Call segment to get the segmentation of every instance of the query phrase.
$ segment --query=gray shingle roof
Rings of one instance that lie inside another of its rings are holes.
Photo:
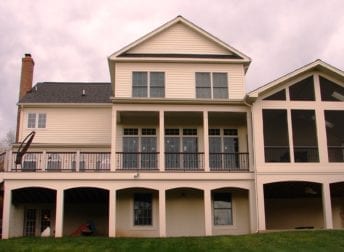
[[[110,97],[112,96],[111,83],[77,83],[55,82],[43,82],[35,84],[31,91],[26,94],[18,103],[111,103]],[[83,89],[85,94],[83,96]]]

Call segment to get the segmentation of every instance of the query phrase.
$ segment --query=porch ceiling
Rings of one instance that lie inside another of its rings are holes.
[[[65,201],[65,203],[107,203],[109,199],[109,194],[107,190],[100,189],[94,188],[76,188],[74,189],[66,190],[64,195]]]
[[[21,189],[13,190],[12,195],[12,203],[14,204],[27,203],[55,203],[56,201],[56,191],[48,189],[42,188],[25,188]]]
[[[268,184],[264,185],[264,196],[266,199],[273,198],[320,198],[322,194],[321,184],[314,183],[308,182],[282,182],[278,183]]]

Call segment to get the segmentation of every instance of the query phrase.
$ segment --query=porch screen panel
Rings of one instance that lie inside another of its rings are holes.
[[[220,136],[216,137],[217,136],[213,136],[209,137],[209,156],[210,168],[215,168],[219,169],[222,168],[222,143],[221,138]]]
[[[319,162],[318,147],[316,128],[316,119],[314,110],[291,110],[292,128],[294,148],[294,158],[295,162]]]
[[[238,148],[238,138],[236,137],[224,137],[224,167],[229,169],[232,168],[239,168]]]
[[[327,110],[323,113],[325,113],[325,120],[327,140],[328,156],[329,162],[344,162],[344,111],[336,110]]]
[[[263,109],[263,128],[264,142],[265,162],[290,162],[289,138],[288,133],[287,114],[287,110],[273,109]]]
[[[184,169],[197,169],[198,167],[197,141],[197,137],[183,137],[183,163]]]

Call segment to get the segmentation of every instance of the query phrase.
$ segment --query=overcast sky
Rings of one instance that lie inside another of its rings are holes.
[[[344,0],[268,0],[264,1],[256,0],[142,0],[30,0],[1,0],[0,5],[0,57],[2,64],[0,68],[0,139],[10,130],[15,129],[16,117],[16,106],[21,66],[21,59],[24,53],[31,53],[35,61],[34,82],[50,81],[105,82],[110,81],[107,59],[109,55],[170,20],[179,14],[253,59],[246,76],[246,90],[250,91],[314,60],[321,59],[337,68],[344,69]]]

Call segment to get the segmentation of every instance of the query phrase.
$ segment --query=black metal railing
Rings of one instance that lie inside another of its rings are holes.
[[[46,171],[50,172],[65,171],[75,171],[76,169],[76,153],[74,152],[47,152],[46,155],[47,155],[46,166]]]
[[[211,171],[248,171],[249,169],[249,157],[248,153],[210,153],[209,156],[209,166]]]
[[[318,146],[294,146],[294,161],[298,163],[299,162],[319,162]]]
[[[344,146],[328,146],[328,156],[329,162],[344,162]]]
[[[12,155],[13,165],[11,171],[34,172],[39,171],[54,172],[58,172],[67,171],[74,172],[78,171],[82,172],[91,171],[109,171],[111,164],[111,152],[81,152],[79,156],[77,152],[48,152],[45,154],[41,152],[28,152],[23,156],[23,160],[21,165],[17,165],[13,162],[16,158],[17,153],[14,152]],[[79,158],[79,166],[77,166],[77,161]]]
[[[204,153],[202,152],[192,153],[180,152],[174,153],[176,152],[165,152],[165,170],[180,171],[194,171],[203,170],[204,168]]]
[[[32,172],[38,171],[42,169],[41,167],[43,158],[43,153],[41,152],[29,152],[24,155],[22,159],[22,163],[18,165],[15,164],[15,162],[17,154],[18,153],[14,152],[12,154],[13,167],[12,165],[12,171]]]
[[[265,162],[290,162],[290,151],[289,146],[266,146],[264,147],[265,157]]]
[[[80,172],[95,171],[109,171],[111,167],[111,153],[109,152],[81,152],[80,154],[79,169]]]
[[[158,170],[158,159],[159,153],[157,152],[116,152],[117,160],[117,169],[122,170]]]

